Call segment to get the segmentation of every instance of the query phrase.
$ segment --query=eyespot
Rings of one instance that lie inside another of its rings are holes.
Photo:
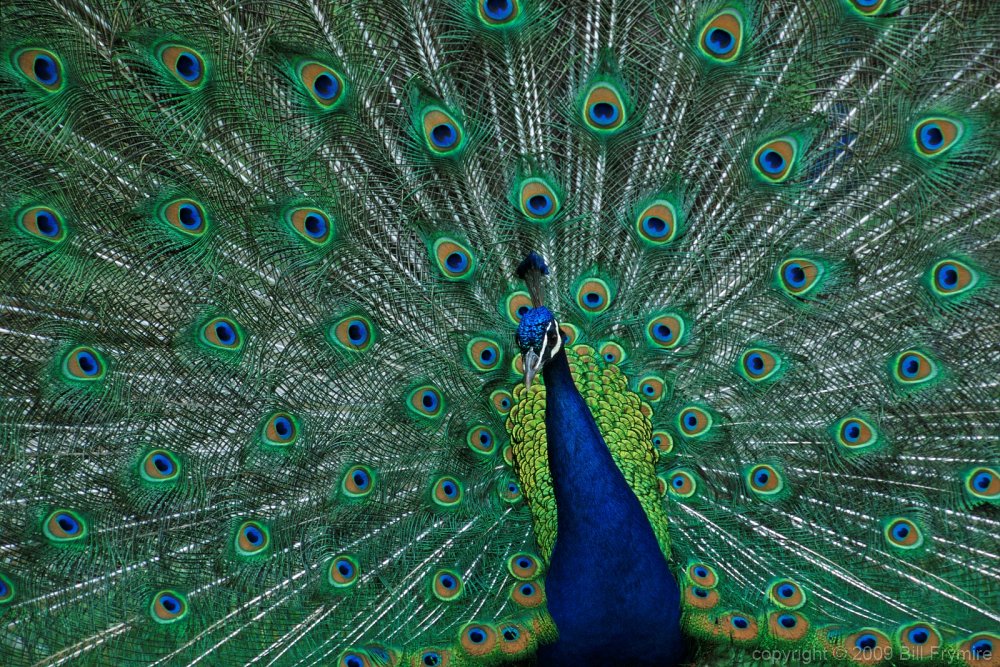
[[[686,605],[701,610],[712,609],[718,605],[720,598],[718,591],[713,589],[708,589],[700,586],[690,585],[684,588],[684,601]]]
[[[521,626],[513,625],[507,625],[500,628],[500,637],[501,641],[500,646],[502,653],[509,655],[517,655],[529,649],[531,637],[527,629]]]
[[[763,145],[756,151],[753,163],[757,174],[766,181],[776,183],[784,181],[788,176],[795,160],[797,148],[797,142],[788,136],[780,139],[773,140]]]
[[[531,220],[542,222],[550,220],[558,214],[560,206],[560,201],[553,189],[546,181],[540,178],[529,178],[522,182],[520,189],[520,205],[522,213]]]
[[[66,239],[66,228],[62,216],[53,209],[43,206],[34,206],[20,212],[17,216],[18,225],[22,230],[35,237],[53,243],[58,243]]]
[[[876,444],[878,440],[878,432],[871,424],[861,417],[851,416],[840,420],[836,428],[838,444],[849,449],[856,450]]]
[[[628,118],[621,94],[615,87],[607,83],[599,83],[590,89],[585,100],[583,110],[583,120],[590,129],[604,133],[612,133],[622,128]]]
[[[349,649],[341,654],[337,662],[337,667],[372,667],[372,663],[367,651],[356,649]]]
[[[513,585],[510,596],[513,601],[521,606],[531,608],[536,607],[544,603],[544,596],[540,581],[523,581]]]
[[[787,610],[793,610],[801,608],[806,602],[806,595],[802,588],[795,581],[786,578],[774,581],[769,588],[769,597],[772,603],[777,606]]]
[[[896,355],[894,366],[894,377],[897,382],[907,385],[924,383],[933,379],[938,373],[936,365],[928,356],[916,350],[910,350]]]
[[[679,414],[677,420],[677,425],[683,435],[687,437],[694,438],[700,437],[707,434],[713,423],[713,419],[709,413],[703,409],[696,406],[691,406],[682,410]]]
[[[734,612],[724,616],[720,620],[722,631],[735,641],[748,641],[756,638],[758,631],[758,626],[756,621],[752,615]]]
[[[740,13],[733,9],[727,9],[714,16],[702,29],[699,40],[700,48],[703,54],[713,61],[721,63],[727,63],[736,59],[741,50],[743,35],[743,19]]]
[[[457,572],[446,569],[442,569],[433,574],[431,584],[433,593],[436,598],[442,601],[454,601],[458,599],[462,596],[464,589],[464,585],[460,576]]]
[[[188,88],[196,89],[202,86],[206,80],[206,68],[205,63],[201,55],[192,49],[178,45],[167,45],[160,48],[159,53],[159,59],[169,72],[180,82]]]
[[[532,554],[525,552],[514,553],[508,560],[507,565],[508,571],[516,578],[522,580],[529,580],[534,578],[539,572],[539,562],[537,557]]]
[[[984,467],[977,467],[968,472],[965,477],[965,489],[974,499],[990,500],[994,501],[1000,499],[1000,475],[995,469]]]
[[[512,504],[519,502],[523,498],[520,486],[516,480],[512,478],[498,480],[498,493],[501,499],[506,502]]]
[[[6,604],[12,601],[15,596],[15,587],[9,578],[1,572],[0,574],[0,605]]]
[[[343,94],[345,89],[344,81],[341,75],[333,69],[319,62],[309,61],[300,65],[298,69],[299,80],[311,98],[321,109],[328,110],[337,107],[344,98]]]
[[[431,650],[421,651],[417,664],[423,667],[448,667],[450,660],[450,653],[446,651]]]
[[[201,204],[191,199],[178,199],[169,202],[160,208],[159,216],[167,224],[186,235],[193,237],[200,237],[208,230],[208,219]]]
[[[371,469],[363,465],[355,465],[346,472],[342,481],[341,488],[342,492],[347,496],[351,498],[362,498],[368,496],[374,488],[375,484],[375,474]]]
[[[662,454],[668,454],[672,452],[674,447],[673,437],[667,431],[654,431],[652,435],[652,445]]]
[[[425,140],[429,149],[437,155],[444,156],[456,154],[464,145],[464,136],[461,126],[449,113],[438,107],[431,107],[424,112],[422,121]]]
[[[890,545],[902,549],[915,549],[921,546],[924,541],[922,532],[915,522],[904,518],[894,518],[884,521],[884,534],[886,539]]]
[[[180,462],[172,453],[164,449],[156,449],[151,451],[142,459],[140,467],[140,474],[143,479],[149,482],[159,483],[175,481],[179,477],[181,470]]]
[[[505,311],[513,324],[519,324],[522,317],[530,311],[532,307],[532,302],[528,293],[523,291],[517,291],[509,295],[505,302]]]
[[[655,403],[661,400],[665,391],[665,384],[663,379],[657,376],[652,375],[642,378],[638,384],[639,394],[648,401]]]
[[[344,349],[356,352],[361,352],[367,350],[375,340],[375,330],[370,320],[359,314],[355,314],[343,318],[331,328],[330,341]]]
[[[668,491],[670,495],[678,499],[689,498],[694,495],[697,488],[697,483],[695,477],[690,473],[682,469],[671,474],[669,482]]]
[[[611,295],[609,287],[605,281],[598,279],[590,279],[583,282],[577,290],[576,298],[578,306],[587,314],[598,314],[604,312],[611,304]]]
[[[71,510],[63,509],[52,512],[45,521],[43,531],[46,537],[55,542],[69,542],[81,540],[87,536],[88,528],[84,519],[78,514]]]
[[[822,268],[818,263],[802,258],[792,258],[785,261],[779,266],[778,275],[780,285],[785,292],[793,296],[805,296],[817,286],[823,274]]]
[[[489,653],[495,648],[497,640],[497,635],[495,630],[488,625],[476,623],[473,623],[466,626],[461,630],[459,638],[460,644],[465,651],[471,655],[476,656],[483,656]]]
[[[417,388],[410,393],[408,398],[407,405],[413,412],[419,415],[430,418],[437,418],[442,414],[444,405],[442,397],[439,391],[431,385],[426,385]]]
[[[602,344],[599,350],[599,355],[606,363],[613,364],[618,364],[622,362],[626,356],[622,347],[616,343],[610,341]]]
[[[888,0],[846,0],[847,4],[853,9],[863,15],[868,16],[876,14],[882,10]]]
[[[684,321],[678,314],[661,315],[653,319],[646,326],[646,337],[652,347],[667,349],[672,349],[680,344],[684,336],[686,327]]]
[[[891,648],[888,638],[882,632],[872,629],[865,629],[847,636],[844,641],[849,657],[857,662],[872,661],[872,656],[889,655],[885,652]]]
[[[468,343],[466,352],[469,359],[477,370],[484,372],[490,371],[499,368],[502,360],[502,350],[496,342],[486,338],[474,338]]]
[[[487,426],[475,426],[468,431],[467,438],[467,444],[470,449],[477,454],[488,456],[495,454],[497,447],[497,441],[492,431]]]
[[[188,605],[186,597],[175,591],[171,590],[162,590],[154,595],[149,608],[151,618],[156,622],[162,624],[167,624],[176,622],[181,620],[188,614]]]
[[[918,622],[901,627],[897,634],[897,639],[907,655],[916,658],[928,658],[939,654],[941,639],[940,633],[930,623]]]
[[[475,260],[470,250],[456,241],[446,238],[441,238],[436,241],[433,247],[433,256],[439,269],[446,278],[452,280],[459,280],[467,278],[471,275],[475,267]]]
[[[336,589],[346,589],[356,584],[360,574],[360,568],[357,560],[353,556],[346,554],[342,554],[333,558],[329,567],[327,579],[329,584]]]
[[[786,641],[797,641],[802,639],[808,634],[810,625],[807,619],[799,613],[781,612],[772,612],[768,618],[768,629],[773,637]]]
[[[752,382],[761,382],[773,377],[781,368],[781,359],[770,351],[760,348],[750,348],[741,356],[739,369],[744,378]]]
[[[64,376],[70,380],[91,382],[102,379],[106,372],[106,365],[101,355],[93,348],[86,346],[77,346],[69,351],[64,358],[62,366]]]
[[[636,219],[635,227],[640,238],[644,241],[655,246],[663,245],[672,241],[676,238],[678,231],[676,206],[665,200],[656,200],[640,211]]]
[[[746,473],[745,478],[748,488],[755,494],[762,497],[769,496],[773,496],[779,493],[783,490],[784,486],[782,475],[775,467],[765,464],[761,464],[748,469]]]
[[[997,653],[1000,636],[990,632],[982,632],[972,636],[961,644],[959,653],[967,665],[974,667],[995,667]]]
[[[268,528],[262,523],[255,521],[244,521],[238,528],[236,533],[235,542],[236,553],[241,556],[251,556],[260,554],[268,548],[270,541],[270,536]]]
[[[477,4],[479,18],[489,27],[499,27],[508,26],[520,16],[522,10],[518,0],[479,0]]]
[[[270,415],[265,421],[262,431],[262,436],[265,444],[276,446],[285,447],[292,445],[298,438],[300,430],[298,420],[291,414],[284,412],[277,412]]]
[[[978,273],[965,263],[954,259],[948,259],[937,262],[931,269],[930,284],[935,294],[945,297],[953,297],[968,291],[977,285],[979,278]]]
[[[329,215],[322,210],[310,207],[298,207],[289,211],[286,215],[287,222],[300,237],[309,243],[318,246],[325,246],[332,237],[332,227]]]
[[[443,476],[434,481],[432,488],[432,499],[438,506],[445,507],[455,507],[461,503],[464,495],[464,491],[461,483],[453,477],[447,476]]]
[[[718,575],[715,569],[711,566],[705,563],[697,561],[693,561],[688,563],[687,567],[685,571],[687,578],[694,584],[699,587],[707,589],[712,589],[716,587],[719,581]]]
[[[60,91],[63,87],[65,82],[63,72],[63,67],[61,59],[53,53],[44,49],[30,48],[19,51],[14,58],[16,66],[25,77],[46,91],[52,93]]]
[[[572,346],[580,338],[580,330],[575,325],[568,323],[562,323],[559,327],[560,333],[564,346]]]
[[[918,154],[925,157],[932,157],[943,153],[950,149],[963,134],[963,127],[961,123],[943,118],[934,117],[922,120],[916,125],[913,135],[914,143]]]
[[[494,408],[500,415],[504,415],[508,414],[513,406],[513,399],[510,393],[505,390],[497,390],[491,393],[490,399]]]

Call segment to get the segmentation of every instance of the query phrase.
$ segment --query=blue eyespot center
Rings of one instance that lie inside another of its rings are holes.
[[[490,433],[486,431],[481,431],[479,437],[480,443],[486,447],[492,443],[492,437]]]
[[[675,488],[682,488],[685,484],[685,479],[679,475],[673,478],[672,483]]]
[[[520,558],[517,562],[518,567],[524,569],[531,568],[532,562],[526,558]]]
[[[202,224],[202,216],[195,206],[188,204],[182,204],[178,209],[178,218],[182,226],[188,229],[196,229]]]
[[[712,52],[719,55],[724,54],[731,50],[734,40],[733,35],[727,30],[720,28],[712,28],[707,35],[707,45]]]
[[[552,201],[549,196],[542,194],[537,194],[529,197],[527,204],[529,210],[532,214],[540,216],[548,214],[552,208]]]
[[[749,623],[747,619],[741,616],[734,616],[731,621],[732,625],[738,629],[745,629],[749,627]]]
[[[861,432],[860,425],[856,422],[852,421],[848,422],[844,430],[845,439],[846,439],[850,442],[855,442],[859,439]]]
[[[76,357],[77,365],[84,374],[88,376],[93,376],[97,374],[99,370],[99,365],[95,357],[90,352],[82,351],[77,353]]]
[[[445,123],[441,123],[433,127],[431,134],[432,141],[437,148],[449,148],[454,145],[457,140],[457,133],[455,129],[451,124]]]
[[[356,655],[350,654],[345,656],[344,663],[347,667],[364,667],[364,663],[362,659]]]
[[[920,134],[920,140],[924,147],[929,150],[935,150],[941,147],[944,142],[944,136],[940,126],[935,123],[931,123],[922,128]]]
[[[339,91],[340,85],[336,78],[326,73],[322,73],[316,77],[313,83],[313,89],[317,96],[325,100],[329,100],[336,96]]]
[[[321,216],[314,214],[310,214],[305,217],[304,227],[308,235],[312,238],[318,238],[323,236],[327,230],[327,226],[326,222]]]
[[[480,644],[486,640],[486,635],[480,628],[474,628],[469,630],[468,635],[469,639],[475,644]]]
[[[972,484],[978,489],[984,491],[990,487],[993,477],[991,473],[987,472],[980,472],[975,477]]]
[[[918,644],[925,644],[929,639],[929,634],[927,630],[923,628],[914,628],[908,632],[908,639],[911,643]]]
[[[993,645],[991,641],[986,639],[976,641],[971,647],[971,654],[978,659],[984,658],[992,654],[993,649]]]
[[[804,286],[806,282],[806,273],[800,264],[796,262],[786,266],[784,273],[785,281],[794,288],[799,288]]]
[[[74,518],[67,514],[59,514],[56,518],[56,522],[65,533],[69,535],[75,535],[80,529],[80,525]]]
[[[786,584],[779,587],[778,592],[779,596],[783,598],[788,598],[793,596],[795,592],[794,588],[790,585]]]
[[[441,660],[439,654],[433,652],[430,652],[423,654],[422,659],[423,664],[427,667],[436,667],[440,664]]]
[[[876,648],[878,642],[876,637],[871,634],[864,634],[856,639],[855,644],[858,649],[865,650],[870,650]]]
[[[58,68],[54,60],[50,57],[44,54],[40,54],[35,57],[33,64],[33,72],[37,80],[44,85],[54,85],[59,79]]]
[[[347,331],[349,340],[352,344],[357,345],[364,343],[367,337],[367,326],[362,322],[358,320],[354,320],[349,323]]]
[[[908,378],[914,378],[918,373],[920,365],[920,359],[915,355],[908,355],[901,360],[900,365],[902,374]]]
[[[684,423],[690,430],[696,427],[698,422],[697,417],[694,413],[688,412],[684,417]]]
[[[515,641],[520,638],[520,633],[517,628],[508,626],[504,628],[501,632],[503,637],[506,641]]]
[[[168,595],[162,595],[159,600],[160,605],[169,613],[175,613],[179,611],[181,607],[179,600],[172,596]]]
[[[938,281],[940,285],[948,289],[954,288],[958,283],[959,274],[955,266],[951,264],[943,264],[938,270]]]
[[[506,398],[502,398],[500,402],[502,408],[506,409],[510,407],[511,403],[510,399]]]
[[[263,540],[263,535],[260,530],[253,526],[247,526],[244,530],[244,536],[251,545],[259,545]]]
[[[230,345],[234,343],[236,339],[236,335],[232,326],[224,322],[220,322],[215,325],[215,332],[217,337],[220,342],[226,345]]]
[[[174,464],[168,457],[161,454],[157,454],[152,457],[152,462],[154,466],[161,474],[168,475],[172,473],[174,469]]]
[[[695,596],[701,598],[708,598],[709,593],[706,589],[698,587],[693,587],[692,591]]]
[[[348,578],[352,576],[354,572],[354,568],[350,561],[344,560],[338,561],[337,568],[338,572],[345,578]]]
[[[585,302],[590,306],[599,306],[603,301],[602,295],[596,292],[587,292],[584,296]]]
[[[665,236],[668,230],[668,225],[662,218],[655,216],[648,216],[643,219],[643,229],[650,237],[659,238]]]
[[[442,484],[442,489],[445,495],[450,498],[456,496],[458,490],[456,485],[449,481],[447,481]]]
[[[893,529],[893,534],[897,539],[902,540],[906,538],[910,533],[910,528],[904,523],[898,523]]]
[[[765,486],[770,478],[770,474],[766,470],[762,470],[757,472],[754,478],[754,480],[757,486]]]
[[[655,388],[653,385],[649,384],[644,384],[643,387],[643,392],[648,395],[653,395],[655,392]]]
[[[421,399],[421,403],[425,409],[430,410],[436,409],[438,404],[438,397],[431,391],[427,390],[422,393]]]
[[[747,357],[747,366],[753,374],[758,374],[763,371],[765,365],[762,356],[758,353],[753,353]]]
[[[487,16],[491,19],[499,21],[505,20],[512,15],[514,8],[511,0],[484,0],[483,7]]]
[[[175,61],[175,67],[178,74],[186,81],[191,82],[197,80],[201,73],[201,66],[198,59],[193,55],[189,53],[181,53]]]
[[[782,614],[778,619],[779,624],[785,628],[789,629],[794,628],[797,624],[797,619],[793,615],[787,614]]]
[[[694,569],[695,575],[700,578],[704,578],[708,576],[708,570],[703,567],[699,566]]]
[[[769,149],[763,152],[760,157],[760,164],[765,171],[770,174],[776,174],[781,172],[785,165],[785,159],[776,151]]]
[[[453,576],[446,574],[439,576],[439,581],[442,586],[447,589],[452,589],[456,587],[457,583],[456,579]]]
[[[616,105],[609,102],[598,102],[591,105],[589,109],[589,117],[595,123],[602,126],[610,125],[617,121],[619,116],[619,111]]]
[[[274,430],[277,435],[282,438],[288,438],[292,433],[292,425],[290,420],[286,417],[281,417],[274,419],[273,426]]]
[[[535,590],[534,586],[529,583],[524,583],[520,588],[520,593],[525,596],[530,596],[534,594]]]
[[[452,272],[459,272],[464,270],[468,265],[468,258],[465,254],[458,252],[451,252],[446,259],[446,264]]]
[[[654,328],[654,334],[657,339],[664,342],[670,341],[673,337],[673,332],[666,324],[657,324]]]
[[[59,231],[59,225],[54,215],[46,211],[39,211],[35,217],[35,223],[36,227],[40,233],[47,237],[53,237],[57,235]]]

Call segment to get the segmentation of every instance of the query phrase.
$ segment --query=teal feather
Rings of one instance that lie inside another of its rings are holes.
[[[535,297],[557,316],[569,355],[594,374],[582,392],[600,426],[636,411],[627,436],[602,434],[637,497],[650,488],[669,525],[654,525],[680,592],[685,653],[662,664],[760,664],[762,651],[842,664],[894,664],[993,665],[1000,650],[997,536],[1000,532],[997,371],[1000,120],[1000,7],[987,0],[780,0],[593,2],[523,0],[135,2],[13,1],[0,10],[0,663],[14,665],[108,664],[466,665],[526,662],[559,635],[546,604],[561,592],[545,585],[549,554],[540,546],[538,478],[548,465],[520,452],[546,421],[521,385],[526,356],[512,335]],[[530,250],[544,257],[550,272],[539,287],[518,280],[516,269]],[[622,376],[623,388],[592,398],[598,380]]]

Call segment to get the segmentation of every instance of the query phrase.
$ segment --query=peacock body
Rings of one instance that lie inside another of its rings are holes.
[[[193,1],[13,0],[0,7],[0,356],[0,663],[7,665],[374,665],[841,664],[1000,665],[1000,430],[998,380],[1000,192],[1000,6],[987,0],[637,0]]]

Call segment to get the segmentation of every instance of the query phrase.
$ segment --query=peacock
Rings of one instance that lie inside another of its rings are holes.
[[[186,665],[471,667],[477,665],[1000,665],[1000,3],[977,0],[3,0],[0,28],[0,665]]]

